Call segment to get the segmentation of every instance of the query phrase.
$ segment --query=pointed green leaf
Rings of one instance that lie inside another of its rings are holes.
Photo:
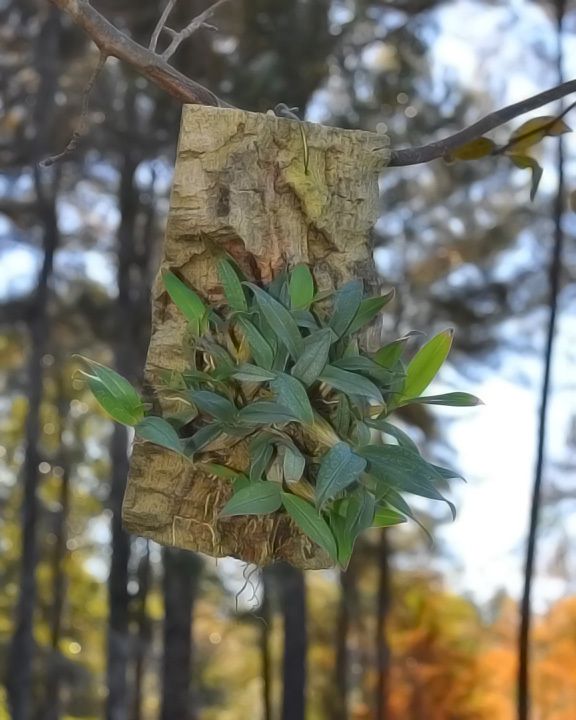
[[[355,482],[366,467],[366,460],[353,452],[347,443],[340,442],[330,449],[323,457],[316,480],[316,503],[318,507],[322,507],[326,501],[330,500],[351,484]]]
[[[375,477],[386,486],[427,498],[443,501],[448,504],[454,517],[456,512],[453,503],[444,498],[433,483],[443,480],[441,476],[432,465],[428,463],[419,455],[401,446],[388,445],[382,446],[370,445],[357,449],[358,454],[368,461],[368,468],[367,472]]]
[[[473,395],[465,392],[454,392],[438,395],[413,398],[402,400],[398,403],[398,406],[417,403],[420,404],[428,404],[448,406],[459,407],[467,407],[480,405],[484,403],[480,399]]]
[[[329,352],[333,337],[331,329],[325,328],[309,336],[305,341],[302,353],[292,368],[291,373],[308,386],[317,381],[320,374],[323,370],[328,360]]]
[[[80,371],[87,379],[88,387],[100,405],[115,421],[128,426],[133,426],[139,423],[144,417],[144,411],[143,402],[139,394],[129,382],[115,371],[101,364],[83,357],[77,356],[90,367],[90,372]]]
[[[392,508],[381,506],[376,509],[376,511],[372,523],[372,527],[382,528],[404,523],[406,522],[406,517]]]
[[[332,363],[334,367],[368,376],[380,386],[389,386],[394,378],[393,372],[388,369],[383,367],[369,358],[363,355],[358,355],[340,358]]]
[[[183,454],[183,444],[176,431],[167,421],[160,417],[148,416],[143,419],[135,428],[136,435],[140,438],[173,451],[179,454]]]
[[[404,336],[393,341],[384,346],[374,355],[373,359],[380,365],[391,370],[394,369],[401,357],[407,342],[416,335],[422,335],[422,333],[417,331],[411,331]]]
[[[263,436],[257,436],[255,440],[250,443],[250,457],[251,461],[249,477],[252,482],[261,480],[264,473],[271,460],[273,451],[273,446],[268,435]]]
[[[247,476],[240,472],[219,464],[211,463],[199,463],[200,467],[207,472],[220,478],[234,481],[243,479],[248,481]]]
[[[363,300],[360,305],[357,312],[348,329],[348,333],[352,334],[358,331],[371,322],[375,318],[385,305],[389,303],[394,298],[395,290],[391,291],[382,296],[370,298]]]
[[[282,501],[286,511],[304,533],[317,544],[326,550],[331,558],[336,562],[338,555],[336,541],[330,528],[324,519],[312,505],[295,495],[287,493],[282,493]]]
[[[200,412],[211,416],[223,422],[232,423],[236,417],[237,413],[237,408],[229,399],[210,391],[200,390],[189,392],[189,396]]]
[[[318,379],[333,388],[350,395],[357,395],[374,399],[384,404],[384,402],[381,392],[374,383],[361,375],[341,369],[332,365],[327,364],[324,368]]]
[[[417,446],[407,433],[383,419],[373,419],[375,420],[366,419],[365,421],[368,426],[376,429],[387,435],[395,438],[400,446],[402,446],[418,454],[420,453]]]
[[[306,464],[306,460],[300,451],[294,446],[288,445],[282,448],[283,452],[283,471],[285,480],[287,484],[296,483],[302,478]]]
[[[346,527],[346,519],[332,510],[329,515],[329,526],[335,539],[337,547],[337,558],[339,566],[346,571],[353,551],[353,541]]]
[[[276,373],[270,371],[249,363],[246,363],[239,366],[232,375],[235,379],[246,382],[268,382],[272,380],[276,377]]]
[[[258,401],[243,408],[238,415],[238,423],[249,426],[268,425],[278,423],[286,423],[296,421],[297,419],[290,410],[275,402],[265,401]]]
[[[314,315],[310,311],[306,310],[296,310],[291,313],[297,325],[300,327],[306,328],[310,330],[315,331],[319,330],[319,325],[318,321]]]
[[[289,289],[290,301],[292,310],[307,309],[313,301],[315,289],[312,275],[308,266],[304,264],[299,264],[290,272]]]
[[[274,483],[262,481],[252,483],[234,494],[221,510],[219,516],[222,518],[240,515],[259,515],[268,514],[274,512],[280,508],[282,504],[282,500],[280,486]]]
[[[227,260],[222,259],[218,265],[218,272],[220,281],[222,284],[225,295],[229,305],[233,310],[242,311],[248,311],[248,306],[244,289],[233,265]]]
[[[288,350],[293,358],[297,358],[302,348],[303,343],[301,335],[295,321],[288,310],[277,300],[257,286],[251,283],[245,283],[252,291],[260,309],[265,318],[280,341]]]
[[[453,337],[453,330],[448,329],[435,336],[420,349],[408,364],[402,399],[418,397],[428,386],[433,380],[446,359],[450,350]]]
[[[183,440],[184,446],[183,450],[185,455],[191,459],[195,454],[204,450],[207,446],[218,438],[222,433],[222,427],[216,423],[212,423],[201,428],[191,437]]]
[[[314,420],[314,414],[306,390],[300,381],[296,378],[281,372],[270,384],[270,386],[275,394],[279,404],[285,407],[297,418],[303,423],[312,423]]]
[[[333,314],[330,322],[330,326],[336,335],[340,337],[348,330],[359,309],[363,294],[363,284],[361,280],[353,280],[340,287],[335,295],[334,301]]]
[[[355,540],[359,534],[372,525],[375,514],[376,502],[374,495],[362,487],[358,487],[349,497],[346,509],[346,527],[351,537]]]
[[[273,349],[257,328],[248,320],[242,317],[237,317],[236,321],[244,334],[249,345],[253,358],[259,366],[269,369],[272,367],[274,360],[274,354]]]
[[[203,302],[198,295],[176,276],[173,272],[168,271],[163,274],[163,282],[165,288],[172,300],[188,321],[194,334],[198,335],[203,331],[207,314],[206,308]]]

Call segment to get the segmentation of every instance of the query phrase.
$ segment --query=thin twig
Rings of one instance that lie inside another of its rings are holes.
[[[163,60],[167,61],[172,57],[179,47],[181,43],[191,36],[192,34],[205,25],[205,21],[212,15],[217,8],[229,0],[217,0],[212,5],[196,17],[184,28],[180,31],[175,33],[171,42],[161,56]]]
[[[150,52],[155,52],[160,35],[163,29],[168,30],[165,25],[178,0],[168,0],[168,2],[164,9],[151,37],[149,48]]]
[[[75,151],[88,128],[88,119],[89,99],[90,95],[99,76],[105,65],[108,55],[101,50],[99,60],[90,77],[82,95],[81,112],[77,127],[65,148],[62,152],[46,158],[39,163],[41,167],[49,167]]]

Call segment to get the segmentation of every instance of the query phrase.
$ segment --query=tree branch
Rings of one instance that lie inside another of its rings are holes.
[[[184,75],[170,65],[158,55],[137,43],[117,29],[85,0],[49,0],[55,5],[65,12],[86,32],[105,55],[115,57],[131,65],[141,74],[181,102],[224,107],[232,107],[227,103],[220,99],[208,89]]]
[[[234,107],[219,98],[208,89],[184,75],[168,64],[165,58],[140,45],[118,30],[85,0],[49,0],[69,15],[86,32],[105,55],[111,55],[129,64],[142,75],[181,102],[221,107]],[[470,126],[444,139],[414,148],[392,150],[389,166],[395,167],[426,163],[438,158],[523,114],[559,99],[576,91],[576,80],[571,80],[534,96],[491,113]],[[169,31],[173,38],[171,45],[197,21],[194,21],[178,34],[165,26],[168,15],[175,3],[170,0],[154,32],[149,48],[154,48],[162,29]],[[224,0],[219,0],[208,10],[212,10]]]
[[[404,166],[425,163],[444,156],[448,151],[453,150],[473,140],[519,116],[563,97],[576,91],[576,80],[571,80],[529,98],[493,112],[470,126],[442,140],[414,148],[392,150],[389,166]]]
[[[168,1],[154,30],[150,40],[149,49],[151,52],[155,52],[160,35],[163,29],[165,29],[165,25],[172,11],[176,4],[177,0],[168,0]]]
[[[181,43],[191,36],[192,34],[205,25],[205,21],[213,14],[216,9],[229,0],[216,0],[211,6],[201,13],[195,18],[183,29],[173,34],[173,39],[161,56],[163,60],[168,61],[174,55]]]

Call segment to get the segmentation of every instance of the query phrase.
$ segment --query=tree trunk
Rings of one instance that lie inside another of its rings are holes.
[[[30,714],[32,694],[32,668],[34,652],[33,624],[37,590],[35,573],[37,562],[37,544],[39,464],[41,459],[39,445],[41,436],[40,409],[43,392],[43,375],[42,358],[46,351],[49,335],[48,310],[49,290],[55,252],[59,242],[59,232],[56,213],[57,175],[53,175],[49,187],[44,186],[39,168],[35,166],[34,174],[38,211],[43,227],[43,260],[36,288],[29,328],[30,348],[28,367],[28,411],[25,427],[25,455],[22,470],[22,524],[19,593],[15,612],[14,631],[8,652],[6,687],[12,720],[27,720]],[[46,148],[44,127],[48,127],[45,116],[42,124],[42,114],[52,105],[58,76],[58,44],[60,25],[58,10],[53,8],[41,33],[36,56],[41,59],[41,82],[35,106],[35,123],[37,130],[35,159],[39,161]]]
[[[278,569],[281,604],[284,623],[283,691],[282,708],[282,720],[304,720],[306,704],[306,666],[307,644],[306,591],[304,575],[302,571],[283,563]]]
[[[127,673],[131,648],[129,621],[128,566],[130,555],[130,538],[122,526],[121,510],[128,471],[128,433],[124,426],[115,423],[111,445],[111,479],[108,503],[111,512],[112,556],[108,582],[109,610],[107,658],[107,675],[108,693],[106,703],[107,720],[128,720],[128,696]],[[132,299],[132,279],[136,221],[139,207],[138,194],[134,179],[134,175],[137,164],[133,153],[129,148],[123,159],[119,192],[120,224],[118,234],[118,297],[116,305],[117,328],[115,362],[118,372],[133,381],[138,375],[138,329],[135,325],[135,308]],[[126,102],[126,120],[132,119],[134,99],[130,90]]]
[[[202,562],[198,556],[192,553],[172,548],[165,548],[163,553],[164,567],[163,593],[164,597],[164,640],[163,683],[161,720],[195,720],[198,716],[192,685],[193,670],[192,665],[192,621],[195,599],[197,595]]]
[[[262,601],[260,611],[262,623],[260,638],[261,657],[262,667],[261,673],[262,681],[262,692],[263,720],[272,720],[272,659],[270,649],[270,623],[272,622],[271,601],[271,587],[273,580],[273,576],[269,567],[267,567],[262,570],[261,576],[262,590]]]
[[[385,720],[388,716],[387,708],[388,690],[388,680],[390,652],[387,639],[386,624],[390,606],[391,589],[390,584],[389,549],[386,530],[382,529],[380,537],[380,544],[378,556],[379,564],[379,576],[376,637],[376,658],[377,668],[376,691],[376,720]]]
[[[46,678],[44,704],[40,717],[44,720],[58,720],[61,715],[61,686],[62,660],[60,652],[60,643],[67,582],[64,564],[66,556],[67,524],[70,502],[70,464],[67,450],[64,444],[63,436],[69,409],[69,402],[65,395],[65,384],[60,374],[58,378],[59,451],[58,464],[62,469],[59,502],[60,506],[54,528],[55,541],[52,562],[52,604],[50,616],[50,644],[51,652],[47,654],[45,674]],[[60,362],[56,362],[56,367],[60,367]]]
[[[145,666],[146,655],[150,642],[151,630],[147,610],[147,600],[149,591],[151,570],[150,563],[150,543],[146,540],[146,549],[139,563],[137,572],[138,584],[138,592],[136,600],[137,607],[135,620],[137,627],[137,635],[135,639],[134,684],[133,702],[131,716],[131,720],[142,720],[143,716],[142,707],[144,688]]]
[[[368,235],[378,215],[378,171],[389,161],[388,138],[358,131],[348,131],[230,109],[184,106],[162,269],[174,269],[203,295],[213,299],[221,296],[216,271],[218,257],[230,252],[248,276],[265,283],[287,264],[308,261],[322,290],[333,287],[352,277],[361,277],[370,285],[376,278]],[[127,528],[162,543],[197,550],[216,556],[230,555],[261,565],[280,558],[305,569],[332,565],[326,554],[299,531],[286,514],[218,519],[219,509],[232,493],[229,483],[203,473],[184,458],[149,443],[135,443],[123,513]],[[147,362],[146,380],[154,387],[162,369],[185,370],[186,362],[183,350],[186,322],[165,294],[159,274],[154,287],[152,333]],[[309,155],[306,173],[302,132],[304,132]]]

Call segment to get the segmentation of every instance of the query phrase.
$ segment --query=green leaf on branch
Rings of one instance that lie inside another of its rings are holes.
[[[218,438],[219,438],[223,431],[221,426],[216,423],[212,423],[201,428],[191,437],[183,440],[184,446],[183,450],[185,455],[190,459],[197,453],[203,450]]]
[[[428,386],[432,381],[445,361],[451,348],[454,330],[448,329],[435,336],[418,351],[407,366],[405,381],[401,400],[418,397]]]
[[[378,430],[385,434],[390,436],[397,440],[398,444],[414,452],[419,454],[419,451],[416,445],[409,435],[396,426],[383,419],[368,419],[364,422],[370,427]]]
[[[333,498],[356,481],[366,466],[366,460],[353,452],[347,443],[341,442],[332,447],[323,457],[316,479],[316,505],[321,508],[327,501]]]
[[[380,390],[374,383],[363,376],[328,364],[324,368],[318,379],[333,388],[350,395],[357,395],[374,399],[381,403],[385,403]]]
[[[291,411],[278,403],[270,401],[258,401],[241,409],[238,414],[238,423],[242,425],[251,426],[269,425],[269,424],[293,422],[298,420]]]
[[[305,458],[299,450],[294,446],[287,445],[282,448],[283,452],[283,472],[285,481],[289,485],[298,482],[303,476],[306,464]]]
[[[447,153],[444,157],[445,161],[449,163],[457,160],[464,161],[476,160],[491,155],[497,147],[496,143],[488,138],[484,137],[479,137],[462,145],[455,149]]]
[[[226,423],[233,423],[238,413],[238,411],[234,404],[228,399],[214,392],[203,390],[192,391],[188,394],[190,398],[195,404],[199,411]]]
[[[303,423],[308,424],[314,422],[314,413],[305,388],[298,379],[284,373],[280,373],[270,384],[271,387],[280,405],[284,406],[299,420]]]
[[[367,472],[375,477],[386,486],[427,498],[447,502],[454,518],[456,510],[453,504],[445,498],[433,484],[443,479],[436,469],[419,455],[403,447],[390,445],[382,446],[374,446],[370,445],[358,449],[357,453],[368,461],[368,467]]]
[[[163,274],[163,280],[164,286],[170,297],[180,311],[187,319],[194,334],[199,335],[204,331],[206,323],[207,315],[206,307],[200,297],[172,272],[168,271]]]
[[[348,329],[355,317],[359,309],[362,300],[363,292],[363,285],[361,280],[354,280],[345,284],[336,292],[334,300],[333,314],[330,322],[330,326],[338,338],[341,337]]]
[[[511,135],[506,148],[506,154],[511,155],[523,155],[527,149],[539,143],[547,136],[558,136],[566,133],[571,132],[571,128],[565,123],[563,119],[555,116],[540,116],[526,121],[515,130]]]
[[[232,263],[227,260],[221,260],[218,265],[218,275],[223,287],[224,293],[229,305],[233,310],[240,311],[247,311],[248,307],[245,292],[240,279],[236,270]]]
[[[142,439],[173,451],[179,454],[184,454],[182,442],[173,426],[161,417],[150,416],[145,418],[135,426],[135,431],[137,436]]]
[[[329,352],[333,337],[332,331],[326,328],[314,333],[305,340],[302,352],[292,368],[291,373],[308,386],[312,384],[316,381],[323,370],[328,360]]]
[[[338,561],[338,554],[336,542],[333,534],[328,524],[315,508],[309,503],[293,494],[286,493],[282,493],[282,501],[286,511],[304,533],[316,543],[327,551],[329,555],[334,561]]]
[[[387,305],[394,297],[396,291],[392,290],[382,296],[365,299],[361,303],[356,314],[353,319],[348,329],[348,333],[352,334],[358,331],[371,322],[375,318],[385,305]]]
[[[421,404],[430,404],[446,406],[461,407],[469,407],[483,404],[482,400],[471,394],[463,392],[453,392],[434,396],[426,396],[401,400],[398,404],[399,406],[416,403]]]
[[[268,342],[257,328],[248,320],[242,317],[237,317],[236,322],[240,327],[245,336],[254,359],[259,366],[269,369],[272,367],[274,360],[274,351]]]
[[[86,377],[89,388],[100,405],[112,419],[124,425],[133,426],[137,425],[144,417],[144,408],[142,399],[134,387],[124,378],[112,369],[81,356],[76,356],[89,366],[90,372],[81,371],[82,375]]]
[[[277,300],[260,288],[252,283],[245,283],[252,291],[259,307],[266,320],[280,341],[287,349],[292,357],[296,359],[299,355],[301,351],[303,342],[301,334],[295,321],[288,310]]]
[[[249,363],[244,363],[235,370],[232,375],[235,379],[246,382],[270,382],[276,378],[276,373],[270,371]]]
[[[382,528],[404,523],[406,522],[406,517],[399,512],[389,507],[379,506],[376,510],[372,523],[372,527]]]
[[[280,508],[282,504],[282,500],[280,486],[274,483],[260,481],[252,483],[248,486],[236,492],[224,506],[218,515],[222,518],[241,515],[262,515],[274,512]]]
[[[299,264],[290,272],[289,286],[289,290],[291,309],[296,310],[307,309],[313,301],[315,292],[314,280],[309,268],[306,264]]]

